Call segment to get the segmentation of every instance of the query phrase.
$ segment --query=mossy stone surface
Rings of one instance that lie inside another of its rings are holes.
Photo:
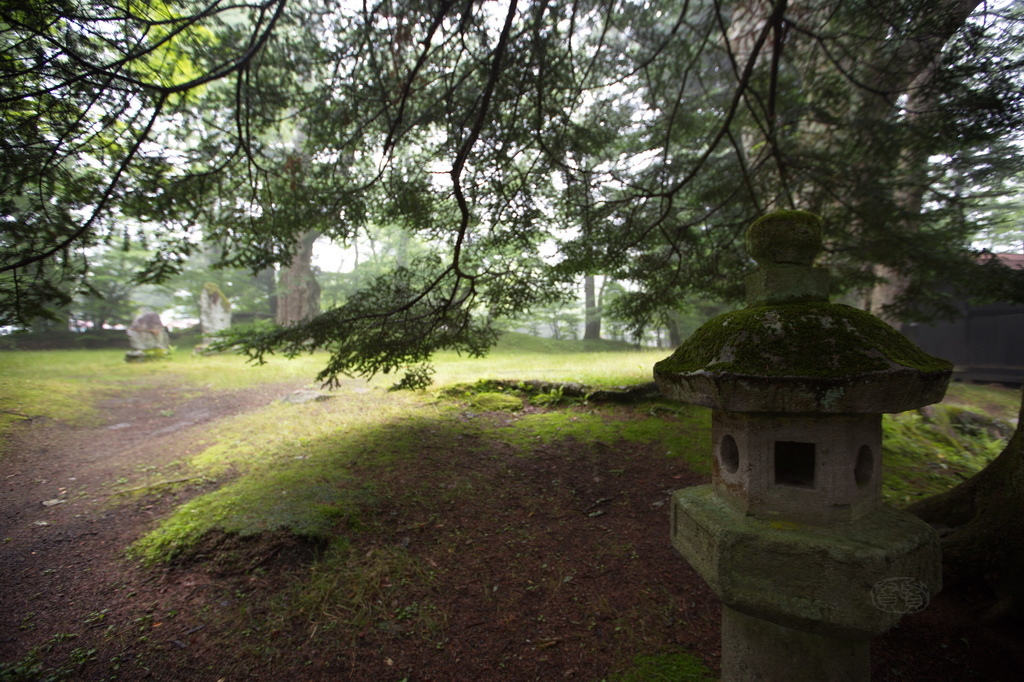
[[[901,412],[942,400],[953,364],[925,353],[895,329],[863,310],[828,302],[828,272],[811,267],[822,246],[821,218],[803,211],[775,211],[753,222],[746,232],[747,251],[762,267],[747,279],[748,308],[712,318],[689,337],[672,356],[654,365],[654,379],[667,396],[686,402],[737,412],[820,413],[870,413]]]
[[[206,282],[203,286],[212,304],[222,300],[221,304],[225,310],[230,310],[231,306],[230,302],[217,283],[211,282]]]
[[[746,248],[749,255],[763,267],[810,266],[822,247],[822,236],[821,219],[812,213],[795,210],[783,210],[770,213],[753,222],[748,228],[745,235]]]
[[[952,363],[925,353],[897,331],[868,313],[845,305],[822,302],[805,302],[792,304],[752,307],[718,316],[698,329],[668,358],[654,365],[654,377],[666,394],[683,401],[731,411],[821,412],[832,413],[900,412],[940,400],[952,369]]]
[[[784,268],[761,268],[750,274],[746,279],[746,301],[749,306],[759,306],[771,304],[786,304],[802,302],[828,302],[830,280],[828,271],[824,268],[805,266],[791,266]]]
[[[721,372],[757,376],[789,376],[841,378],[900,368],[929,372],[952,370],[952,363],[925,353],[900,333],[871,314],[846,305],[821,302],[806,302],[795,304],[747,308],[718,316],[702,326],[669,357],[655,365],[655,376],[695,372]]]
[[[708,485],[677,490],[672,497],[672,544],[704,579],[724,604],[736,610],[790,628],[830,637],[874,637],[894,626],[903,614],[897,610],[881,610],[872,598],[873,588],[884,580],[899,577],[911,579],[926,601],[942,588],[940,540],[932,527],[911,514],[883,505],[855,521],[828,528],[764,520],[738,513]]]

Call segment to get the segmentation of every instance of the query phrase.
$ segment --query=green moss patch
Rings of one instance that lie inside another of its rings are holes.
[[[681,457],[691,469],[699,473],[710,474],[710,409],[685,405],[673,410],[650,410],[638,413],[634,409],[608,406],[597,409],[577,408],[535,413],[522,416],[507,427],[484,433],[489,437],[500,439],[527,453],[534,447],[550,445],[564,439],[571,439],[583,443],[594,443],[612,446],[616,443],[625,442],[660,445],[666,457]]]
[[[486,411],[517,411],[522,409],[523,405],[522,399],[512,395],[502,393],[487,392],[480,393],[472,397],[471,403],[475,408]]]
[[[958,406],[943,404],[922,410],[883,416],[883,498],[889,503],[900,506],[914,502],[925,497],[947,491],[980,471],[1001,453],[1012,430],[1011,424],[967,411]]]
[[[249,475],[214,491],[195,498],[179,508],[155,530],[147,534],[132,546],[130,554],[149,564],[172,561],[195,546],[207,534],[214,531],[245,538],[280,530],[309,541],[326,543],[331,540],[333,528],[356,514],[363,491],[347,490],[340,485],[344,475],[343,469],[318,467],[314,474],[308,467],[291,466],[280,470]]]
[[[683,650],[677,650],[652,655],[636,656],[633,667],[610,677],[608,682],[712,682],[718,679],[706,665],[695,656]]]
[[[219,479],[221,486],[180,506],[155,529],[136,542],[128,553],[148,564],[167,563],[191,551],[208,534],[214,532],[245,538],[280,530],[313,543],[330,542],[338,526],[354,524],[362,507],[374,500],[372,481],[353,481],[352,466],[382,465],[416,450],[424,441],[424,433],[445,431],[434,422],[437,412],[412,397],[375,392],[347,397],[339,396],[332,401],[299,405],[277,403],[248,414],[236,415],[200,436],[213,444],[201,449],[184,463],[189,474]]]
[[[702,326],[670,357],[655,365],[655,375],[668,379],[673,375],[702,371],[758,376],[793,376],[826,378],[849,377],[899,368],[910,368],[923,372],[943,372],[953,368],[948,361],[928,355],[894,329],[870,314],[849,306],[819,302],[802,303],[748,308],[719,316]]]

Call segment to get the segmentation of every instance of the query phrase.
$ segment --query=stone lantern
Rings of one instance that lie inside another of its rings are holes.
[[[819,218],[801,211],[781,211],[759,218],[746,232],[747,250],[761,267],[747,278],[747,308],[709,320],[654,370],[656,382],[668,397],[712,408],[713,484],[676,491],[672,498],[671,541],[722,600],[722,680],[848,681],[869,680],[869,639],[890,629],[904,612],[923,605],[942,586],[939,541],[932,527],[912,515],[881,504],[881,415],[913,409],[942,400],[953,366],[922,351],[895,330],[863,310],[828,302],[828,272],[811,264],[822,247]]]

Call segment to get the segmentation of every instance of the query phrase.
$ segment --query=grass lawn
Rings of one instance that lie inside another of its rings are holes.
[[[417,632],[436,646],[445,646],[443,608],[429,599],[442,556],[417,558],[400,545],[367,551],[364,543],[386,531],[391,506],[423,514],[404,533],[429,529],[457,552],[460,540],[445,535],[443,519],[453,508],[480,507],[488,518],[544,492],[544,488],[525,489],[506,501],[500,478],[508,473],[510,486],[555,453],[587,453],[603,462],[593,481],[629,477],[632,459],[615,457],[625,444],[644,452],[645,465],[706,479],[710,472],[710,410],[656,398],[625,406],[597,404],[552,391],[540,394],[508,387],[519,381],[574,382],[600,388],[650,382],[652,365],[669,354],[669,350],[636,350],[616,344],[589,345],[508,334],[487,358],[469,359],[446,353],[435,357],[435,387],[418,392],[388,392],[392,377],[344,381],[329,401],[295,405],[272,400],[182,432],[179,456],[160,465],[138,466],[116,481],[108,494],[113,507],[163,502],[165,511],[125,551],[143,566],[164,568],[216,558],[217,571],[233,561],[251,561],[251,555],[209,551],[210,537],[263,538],[285,533],[318,549],[304,579],[265,597],[258,608],[273,615],[269,625],[248,623],[252,643],[265,647],[298,620],[346,636],[377,625],[406,633]],[[168,360],[127,365],[121,351],[0,352],[0,437],[19,423],[42,418],[77,429],[101,424],[103,399],[165,388],[184,402],[209,395],[287,384],[317,388],[312,380],[326,358],[322,353],[253,367],[237,356],[195,356],[179,351]],[[1019,406],[1019,391],[1001,387],[953,384],[944,403],[928,412],[884,417],[884,497],[898,506],[949,488],[984,467],[1000,450]],[[709,673],[688,651],[649,651],[645,633],[620,634],[616,680],[675,678],[704,680]],[[543,529],[544,525],[510,523],[493,532],[513,538]],[[616,495],[594,493],[584,512],[598,516]],[[406,585],[415,601],[391,604],[384,596],[402,593],[398,585]],[[519,513],[528,519],[546,507],[540,496]],[[608,546],[609,556],[636,556],[636,549]],[[575,490],[594,485],[590,480],[572,484]],[[418,471],[416,480],[406,480],[405,471]],[[572,581],[570,568],[557,580]],[[480,380],[504,380],[498,388]],[[586,456],[575,466],[586,470]]]

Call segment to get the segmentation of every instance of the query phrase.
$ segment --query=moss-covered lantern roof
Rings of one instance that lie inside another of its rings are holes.
[[[713,318],[690,336],[670,357],[654,365],[655,379],[665,394],[682,401],[735,412],[820,413],[875,413],[904,411],[942,400],[953,364],[925,353],[899,332],[867,312],[827,301],[827,270],[810,266],[821,247],[819,220],[811,214],[797,211],[771,213],[752,224],[747,233],[747,249],[762,267],[748,278],[748,308]]]

